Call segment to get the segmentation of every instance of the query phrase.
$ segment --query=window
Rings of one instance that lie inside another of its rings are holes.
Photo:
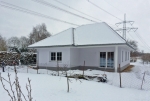
[[[62,52],[57,52],[57,61],[62,61]]]
[[[56,53],[55,52],[51,52],[51,61],[55,61],[56,59]]]
[[[51,52],[50,55],[51,55],[50,58],[51,61],[62,61],[62,52]]]

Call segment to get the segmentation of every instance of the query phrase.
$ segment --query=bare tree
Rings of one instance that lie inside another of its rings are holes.
[[[33,97],[32,99],[31,93],[32,89],[31,88],[31,83],[30,83],[31,81],[28,77],[28,82],[29,84],[26,84],[26,88],[28,92],[28,100],[26,98],[21,89],[21,84],[20,86],[19,79],[17,73],[16,67],[14,65],[15,76],[15,80],[12,82],[10,78],[10,74],[8,72],[8,80],[7,80],[1,76],[1,73],[0,76],[0,80],[5,91],[7,91],[9,98],[10,96],[10,101],[23,101],[24,98],[25,101],[32,101]],[[4,80],[5,81],[9,84],[10,88],[10,90],[7,89],[4,84]],[[14,91],[13,86],[15,86],[15,90]]]
[[[142,91],[143,84],[145,79],[145,75],[146,71],[142,74],[144,74],[142,80],[141,89]]]
[[[12,37],[8,39],[7,43],[9,47],[15,47],[19,48],[20,44],[20,41],[18,37]]]
[[[143,65],[146,61],[147,65],[149,61],[150,63],[150,53],[147,53],[143,54],[141,58],[143,62]]]
[[[138,46],[136,41],[132,40],[127,40],[127,43],[131,45],[135,50],[136,51],[131,51],[131,57],[135,57],[138,56]]]
[[[27,47],[29,44],[29,39],[27,37],[23,36],[21,36],[19,40],[20,40],[20,48],[27,48]]]
[[[35,27],[33,27],[33,29],[29,36],[29,44],[32,44],[39,41],[44,39],[52,35],[47,31],[46,25],[44,23],[40,25],[38,25]]]
[[[0,51],[6,51],[7,49],[6,39],[0,35]]]
[[[74,77],[72,78],[76,79],[76,82],[78,79],[81,83],[81,79],[80,81],[78,77],[76,74],[75,76],[73,71],[68,72],[67,69],[68,65],[66,64],[64,64],[62,68],[62,74],[64,74],[66,76],[67,80],[67,92],[71,91],[70,90],[69,86],[69,82],[73,82],[72,81],[70,78]],[[74,76],[73,77],[73,75],[74,75]]]
[[[131,45],[136,51],[138,50],[138,46],[136,41],[132,40],[127,40],[127,43]]]

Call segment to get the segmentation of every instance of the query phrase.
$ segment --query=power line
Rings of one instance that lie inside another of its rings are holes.
[[[150,50],[147,46],[146,47],[144,43],[144,46],[143,45],[142,46],[143,42],[140,40],[142,43],[142,44],[140,43],[138,42],[139,45],[147,49]],[[131,36],[129,37],[133,37],[131,38],[135,40],[135,39],[131,34],[127,34]],[[137,40],[136,39],[136,41],[137,41]]]
[[[150,51],[150,46],[144,41],[140,35],[136,32],[136,35],[145,46],[146,44],[146,46]],[[104,1],[113,7],[121,12],[119,9],[109,3],[105,0]],[[132,27],[133,22],[134,21],[128,21],[129,24],[130,22]],[[132,36],[132,38],[133,38],[133,37]]]
[[[146,46],[150,51],[150,46],[144,41],[140,35],[136,32],[136,35],[145,46],[146,44]],[[109,3],[105,0],[103,0],[113,7],[121,12],[119,9]],[[131,25],[132,27],[132,24]],[[132,36],[132,38],[133,38],[133,37]]]
[[[123,12],[116,7],[109,3],[108,1],[104,0],[106,3],[113,7],[117,10],[122,13]]]
[[[95,4],[89,0],[87,0],[87,1],[96,7],[102,10],[108,14],[116,18],[117,18],[117,19],[122,21],[123,20],[110,13],[104,9]]]
[[[83,19],[89,20],[89,21],[92,21],[92,22],[98,22],[84,17],[86,17],[81,16],[74,13],[70,12],[59,7],[56,6],[48,2],[45,1],[43,0],[31,0],[38,3],[40,3],[47,6],[49,6],[56,9],[66,12],[66,13],[73,14],[73,15],[83,18]],[[63,5],[68,7],[86,15],[88,15],[57,0],[53,0],[55,1],[62,4]],[[102,21],[102,20],[97,19],[96,17],[95,19],[99,20],[99,21]],[[92,17],[92,16],[89,15],[88,16]],[[110,25],[113,25],[109,23]],[[93,17],[94,18],[94,17]]]
[[[136,35],[137,35],[139,39],[141,39],[146,46],[150,49],[150,47],[142,38],[137,32]]]
[[[76,9],[63,3],[57,0],[53,0],[56,2],[61,4],[65,6],[78,12],[85,15],[90,17],[99,21],[103,21],[101,20],[100,20],[94,17],[87,14]]]
[[[45,15],[41,13],[36,12],[28,9],[17,6],[3,1],[0,1],[0,3],[3,3],[1,4],[0,5],[0,6],[13,10],[19,11],[25,13],[33,15],[42,17],[53,20],[65,23],[77,26],[81,26],[70,22],[65,21],[51,17],[47,15]],[[111,23],[110,25],[112,25]],[[114,26],[114,25],[113,24],[113,26]]]
[[[132,27],[134,22],[135,21],[126,21],[126,15],[124,15],[124,21],[122,22],[116,23],[116,25],[123,24],[123,28],[116,30],[117,31],[121,31],[122,29],[123,33],[123,37],[126,41],[126,33],[127,29],[129,33],[131,31],[129,30],[134,30],[134,32],[138,29],[133,27],[132,28],[128,28],[126,27],[126,23],[130,23]],[[138,38],[139,38],[142,43],[144,43],[145,46],[146,44],[146,46],[149,50],[150,48],[147,44],[146,42],[144,42],[144,41],[138,34],[137,32],[136,34]]]
[[[39,16],[42,17],[53,20],[65,23],[72,25],[79,26],[81,26],[70,22],[65,21],[51,17],[37,12],[26,9],[15,5],[12,5],[12,4],[1,1],[0,2],[3,4],[0,4],[0,6],[14,10],[26,13],[33,15]]]
[[[140,35],[140,34],[136,32],[136,36],[140,39],[140,41],[144,43],[144,45],[146,45],[150,50],[150,47],[143,39]],[[131,26],[133,26],[132,24]]]
[[[150,47],[147,44],[148,43],[144,42],[144,40],[143,39],[141,39],[141,37],[138,35],[138,33],[136,33],[137,38],[139,38],[139,40],[142,42],[142,44],[141,43],[139,43],[142,47],[144,47],[150,51]],[[131,34],[127,34],[130,35],[130,37],[132,37],[135,40],[135,38]],[[142,45],[142,44],[144,44]],[[143,46],[144,45],[144,46]]]
[[[59,3],[67,7],[76,11],[80,13],[88,16],[99,21],[103,21],[99,19],[87,14],[76,9],[61,2],[57,0],[54,0],[54,1]],[[109,23],[107,24],[109,24],[113,26],[115,26]]]
[[[79,17],[86,20],[94,22],[98,22],[90,19],[76,14],[66,10],[56,6],[50,3],[43,0],[32,0],[32,1],[42,4],[46,6],[51,7],[58,10],[65,12],[69,14],[71,14],[75,16]]]

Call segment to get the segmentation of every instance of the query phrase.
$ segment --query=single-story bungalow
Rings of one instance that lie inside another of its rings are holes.
[[[123,38],[107,24],[104,22],[101,23],[97,23],[85,25],[80,26],[76,28],[70,28],[50,37],[47,38],[31,45],[27,48],[32,48],[37,49],[37,64],[39,68],[44,68],[55,69],[58,65],[61,67],[66,66],[69,68],[79,68],[83,66],[85,61],[85,67],[83,68],[98,69],[106,69],[111,70],[117,72],[118,70],[119,64],[122,71],[123,70],[130,65],[130,51],[134,49],[128,44],[124,38]]]

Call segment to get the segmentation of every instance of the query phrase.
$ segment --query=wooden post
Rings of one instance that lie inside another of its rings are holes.
[[[119,71],[120,83],[120,89],[122,87],[121,80],[121,74],[120,63],[119,65]]]
[[[143,84],[144,80],[146,71],[145,73],[144,71],[144,73],[141,86],[141,91],[142,89]]]
[[[85,66],[85,62],[84,60],[83,72],[83,77],[84,75],[84,70]]]
[[[37,73],[38,75],[38,71],[39,67],[37,65]]]
[[[59,69],[58,60],[57,62],[57,67],[58,77],[59,75]]]

